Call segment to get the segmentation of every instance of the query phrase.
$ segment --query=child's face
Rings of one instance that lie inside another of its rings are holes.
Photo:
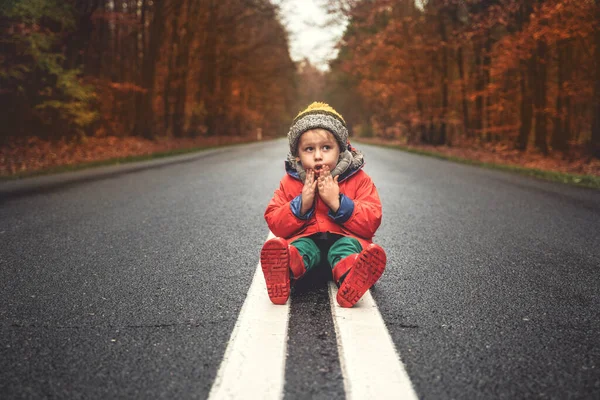
[[[298,155],[295,160],[300,162],[305,170],[313,169],[317,177],[323,166],[328,165],[331,172],[337,164],[340,152],[339,146],[337,141],[332,133],[323,129],[314,129],[305,132],[301,135],[298,146]]]

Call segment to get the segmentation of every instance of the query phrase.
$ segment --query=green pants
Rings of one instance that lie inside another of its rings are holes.
[[[332,269],[342,259],[350,255],[359,253],[363,250],[359,241],[353,238],[329,233],[325,235],[321,234],[300,238],[292,242],[291,245],[297,248],[304,261],[307,272],[318,266],[321,262],[322,254],[326,252],[328,265]]]

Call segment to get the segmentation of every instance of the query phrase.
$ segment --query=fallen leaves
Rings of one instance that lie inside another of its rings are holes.
[[[6,176],[43,170],[59,166],[66,166],[126,157],[147,155],[172,151],[237,143],[248,142],[248,138],[238,136],[226,137],[169,138],[160,138],[152,140],[136,137],[120,137],[109,136],[105,137],[87,137],[81,140],[70,140],[50,141],[33,137],[6,145],[0,146],[0,176]]]
[[[380,138],[361,138],[361,142],[377,144],[398,145],[409,149],[420,150],[485,163],[518,166],[528,168],[574,174],[600,176],[600,159],[591,158],[583,149],[572,148],[568,156],[564,156],[558,152],[553,152],[546,156],[534,150],[523,152],[517,150],[510,143],[483,143],[478,145],[466,143],[462,146],[452,146],[408,145],[399,140],[388,140]]]

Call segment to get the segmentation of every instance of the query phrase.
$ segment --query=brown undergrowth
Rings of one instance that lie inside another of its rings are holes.
[[[523,152],[506,143],[491,143],[471,144],[465,143],[460,146],[409,145],[400,140],[377,138],[360,138],[356,141],[372,144],[401,147],[413,151],[420,151],[438,154],[448,157],[452,157],[484,163],[512,166],[571,174],[600,176],[600,160],[587,155],[584,150],[573,147],[568,155],[564,155],[558,152],[554,152],[546,156],[537,151],[531,150]]]
[[[136,137],[118,137],[110,136],[98,137],[94,136],[75,141],[62,140],[58,141],[52,141],[44,140],[34,137],[0,146],[0,177],[21,176],[65,166],[75,166],[83,164],[130,157],[148,156],[156,154],[174,152],[181,150],[198,149],[238,143],[251,142],[248,137],[208,137],[186,138],[159,138],[152,140]]]

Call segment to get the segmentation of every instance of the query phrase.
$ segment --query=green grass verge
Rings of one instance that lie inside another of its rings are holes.
[[[498,164],[483,162],[454,156],[450,156],[435,152],[417,149],[412,149],[399,145],[390,145],[369,143],[365,141],[361,143],[382,147],[391,148],[411,153],[428,156],[445,160],[492,169],[502,170],[538,178],[550,181],[563,183],[595,189],[600,189],[600,177],[592,175],[587,175],[573,174],[549,171],[512,165]],[[353,139],[357,142],[361,142],[360,139]]]
[[[77,164],[69,165],[62,165],[34,171],[27,171],[21,172],[11,175],[0,175],[0,181],[7,181],[33,177],[37,176],[48,175],[81,170],[104,166],[123,164],[149,160],[169,157],[184,154],[204,151],[216,148],[227,147],[250,143],[250,142],[245,142],[189,148],[172,150],[163,152],[159,152],[145,155],[122,157],[108,159]]]

